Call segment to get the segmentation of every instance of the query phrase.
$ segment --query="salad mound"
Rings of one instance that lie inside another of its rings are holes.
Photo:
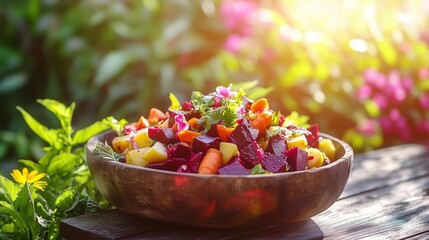
[[[170,94],[171,105],[166,113],[153,107],[147,117],[140,116],[138,121],[125,125],[121,135],[114,138],[111,144],[114,151],[122,156],[123,162],[144,167],[171,171],[204,174],[239,175],[277,173],[297,171],[316,168],[326,165],[334,160],[336,148],[331,140],[320,137],[317,123],[306,128],[296,125],[281,113],[271,110],[267,99],[261,98],[255,101],[246,97],[244,90],[232,91],[231,86],[227,87],[218,86],[216,91],[205,95],[197,91],[193,92],[190,100],[182,103],[172,94]]]

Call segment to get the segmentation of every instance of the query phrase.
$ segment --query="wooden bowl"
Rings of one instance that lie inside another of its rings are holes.
[[[183,225],[216,228],[230,228],[260,226],[296,222],[311,218],[330,207],[340,196],[346,184],[351,170],[353,159],[353,151],[349,145],[338,139],[325,134],[320,135],[332,140],[337,148],[336,160],[327,165],[316,169],[310,170],[263,175],[234,176],[228,175],[203,175],[188,173],[179,173],[147,168],[97,158],[92,154],[96,143],[110,142],[116,136],[114,132],[110,131],[97,135],[89,140],[87,146],[87,158],[90,171],[98,189],[105,198],[118,209],[130,214]]]

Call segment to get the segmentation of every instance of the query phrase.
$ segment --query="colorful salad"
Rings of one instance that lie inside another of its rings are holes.
[[[193,92],[190,100],[182,103],[172,94],[170,94],[171,105],[166,113],[153,107],[147,117],[142,116],[135,122],[125,125],[121,135],[114,138],[111,144],[114,151],[122,156],[125,163],[150,168],[179,172],[205,174],[238,175],[290,172],[315,168],[328,164],[335,159],[336,150],[335,146],[331,140],[320,136],[317,123],[307,128],[296,126],[283,115],[270,109],[269,102],[264,97],[254,101],[246,97],[244,90],[232,91],[231,86],[225,87],[220,86],[213,92],[205,95],[197,91]]]

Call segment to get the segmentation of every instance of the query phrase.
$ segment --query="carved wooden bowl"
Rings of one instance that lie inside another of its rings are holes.
[[[110,142],[116,135],[112,130],[97,135],[88,141],[87,148],[87,158],[90,171],[98,189],[105,198],[118,209],[131,214],[167,222],[201,227],[220,228],[230,228],[260,226],[295,222],[305,220],[320,213],[330,207],[338,198],[344,189],[351,170],[353,159],[353,151],[347,143],[326,134],[320,136],[333,140],[337,148],[337,155],[335,160],[328,165],[315,169],[302,171],[260,175],[237,176],[231,175],[206,175],[179,173],[147,168],[97,158],[92,154],[96,143]]]

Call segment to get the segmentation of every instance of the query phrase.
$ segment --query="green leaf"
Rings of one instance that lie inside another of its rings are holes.
[[[171,110],[180,110],[181,108],[180,102],[179,101],[176,96],[172,93],[170,93],[169,98],[171,102],[171,106],[168,108]]]
[[[9,203],[4,201],[0,201],[0,206],[8,208],[13,209],[13,206]]]
[[[11,203],[12,203],[17,197],[20,190],[19,186],[10,180],[5,177],[0,175],[0,187],[4,192],[6,197],[10,204]]]
[[[27,167],[30,169],[35,170],[36,170],[40,173],[45,171],[44,170],[42,166],[41,166],[37,163],[31,160],[26,160],[20,159],[22,160],[18,160],[18,162]]]
[[[87,142],[90,138],[99,133],[108,129],[109,129],[109,126],[104,123],[100,121],[98,121],[85,128],[77,131],[73,137],[72,144],[74,145]]]
[[[13,203],[14,209],[17,209],[19,213],[22,217],[22,219],[28,219],[31,225],[31,221],[34,221],[35,208],[34,207],[34,200],[31,193],[30,188],[30,186],[27,182],[20,190],[18,194],[18,196]]]
[[[296,111],[292,111],[285,119],[285,121],[284,126],[293,125],[305,128],[308,128],[309,126],[308,122],[309,118],[309,117],[305,115],[301,115],[297,112]]]
[[[67,210],[68,210],[73,207],[76,203],[75,197],[77,192],[76,193],[76,189],[72,188],[68,188],[64,190],[64,192],[60,194],[57,198],[55,202],[55,206],[57,207],[59,211],[64,212]]]
[[[71,153],[62,153],[52,159],[47,169],[48,176],[49,175],[51,175],[64,176],[71,173],[78,164],[80,163],[81,159],[79,156]]]
[[[60,122],[63,129],[68,130],[71,128],[71,123],[75,107],[75,103],[73,103],[68,107],[67,107],[63,104],[55,100],[49,99],[38,99],[37,102],[44,106],[46,108],[50,111],[57,117]]]
[[[17,108],[21,113],[25,121],[32,131],[35,132],[38,136],[51,145],[54,145],[57,140],[57,133],[55,130],[47,128],[41,124],[36,120],[27,112],[25,110],[18,106]]]
[[[121,136],[125,125],[127,124],[127,121],[124,119],[118,120],[111,116],[110,116],[103,119],[102,122],[108,126],[117,133],[118,136]]]

